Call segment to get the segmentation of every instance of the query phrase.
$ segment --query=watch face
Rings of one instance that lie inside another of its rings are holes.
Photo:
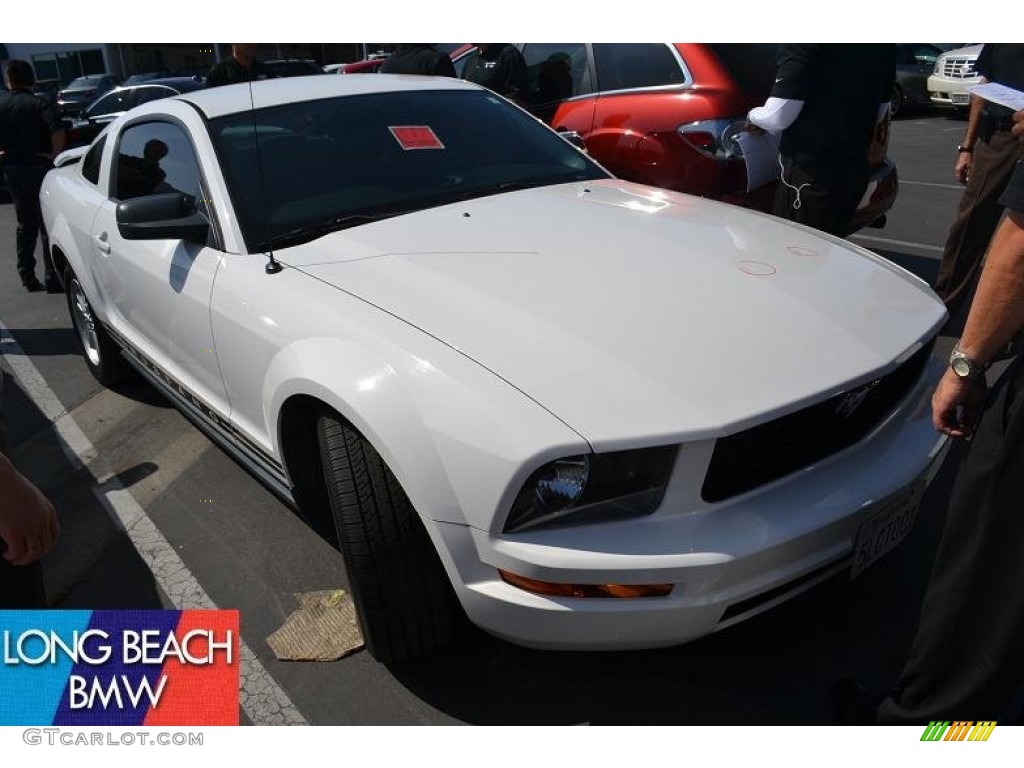
[[[971,372],[971,368],[969,362],[962,358],[956,358],[951,362],[951,366],[955,374],[962,378],[967,378]]]

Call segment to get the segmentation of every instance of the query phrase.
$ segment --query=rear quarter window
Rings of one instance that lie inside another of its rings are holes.
[[[104,135],[97,140],[86,154],[81,165],[81,170],[82,176],[92,184],[97,185],[99,180],[100,168],[103,150],[106,139],[106,135]]]

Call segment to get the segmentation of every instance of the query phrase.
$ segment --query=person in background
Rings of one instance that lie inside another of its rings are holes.
[[[778,216],[839,236],[846,236],[852,218],[866,190],[869,179],[868,153],[877,125],[886,118],[895,77],[896,47],[890,44],[794,44],[781,46],[773,88],[766,103],[748,113],[748,128],[779,134],[781,175],[772,212]]]
[[[952,319],[964,304],[977,278],[979,267],[1003,211],[999,201],[1017,161],[1024,157],[1024,147],[1010,134],[1013,123],[1011,110],[972,95],[967,128],[956,150],[954,176],[959,183],[965,185],[956,216],[947,237],[934,290],[944,300]],[[984,82],[995,82],[1024,91],[1024,44],[984,44],[978,56],[976,70]]]
[[[1024,495],[1024,358],[1017,356],[989,391],[985,370],[1024,328],[1024,162],[1018,162],[1000,201],[1007,213],[992,240],[962,335],[931,400],[935,429],[955,439],[970,439],[950,499],[944,529],[924,599],[917,631],[902,672],[889,695],[873,697],[850,678],[840,681],[832,692],[840,721],[852,724],[925,724],[934,720],[987,720],[1013,723],[1021,718],[1021,697],[1024,685],[1024,559],[1024,516],[1021,512]],[[1024,112],[1017,112],[1017,135],[1024,138]]]
[[[480,52],[464,74],[464,79],[485,87],[519,104],[524,104],[527,90],[527,69],[525,60],[514,44],[474,44]]]
[[[449,56],[439,51],[431,44],[400,44],[390,56],[381,65],[379,72],[385,74],[402,74],[456,77],[454,66]]]
[[[10,94],[0,104],[0,159],[13,202],[18,223],[16,237],[17,269],[23,285],[30,292],[45,290],[52,293],[63,292],[53,266],[39,201],[39,195],[44,176],[53,167],[52,160],[64,147],[65,135],[63,125],[55,105],[31,93],[35,78],[33,69],[26,61],[14,59],[7,62],[4,75]],[[44,271],[44,283],[40,283],[35,271],[36,261],[35,255],[37,239],[42,239]]]
[[[232,56],[212,66],[207,75],[207,87],[213,87],[237,83],[273,78],[274,74],[266,65],[255,56],[257,48],[257,44],[231,44]]]

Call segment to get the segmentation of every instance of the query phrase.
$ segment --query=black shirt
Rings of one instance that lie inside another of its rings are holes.
[[[483,86],[511,99],[517,99],[525,96],[527,85],[527,76],[525,60],[520,52],[512,44],[488,44],[485,50],[481,51],[465,75],[466,80]]]
[[[976,71],[990,82],[998,83],[1019,90],[1024,90],[1024,44],[984,44],[979,54],[975,67]],[[982,109],[983,119],[991,121],[989,130],[1011,130],[1013,109],[985,101]]]
[[[803,100],[804,104],[796,121],[783,132],[779,150],[785,155],[805,155],[824,160],[865,159],[872,139],[880,105],[890,100],[895,79],[896,46],[891,44],[790,44],[781,47],[771,96],[784,99]]]
[[[1024,213],[1024,162],[1018,161],[1010,180],[1003,194],[999,199],[999,203],[1008,209],[1015,212]]]
[[[52,133],[64,129],[56,105],[25,90],[16,90],[0,102],[0,149],[4,150],[4,162],[8,166],[36,164],[49,164],[49,158],[40,155],[48,155],[52,150]]]
[[[214,65],[207,74],[207,87],[211,87],[271,78],[275,77],[273,71],[258,59],[253,59],[251,69],[245,69],[232,56]]]
[[[455,77],[456,73],[450,57],[446,54],[438,51],[430,44],[403,44],[397,46],[395,50],[382,64],[379,71],[385,74],[402,74],[442,76]]]

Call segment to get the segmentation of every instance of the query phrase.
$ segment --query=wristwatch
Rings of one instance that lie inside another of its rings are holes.
[[[961,351],[958,343],[954,347],[949,360],[949,364],[955,375],[961,379],[969,380],[982,377],[990,364],[980,364]]]
[[[973,153],[973,146],[961,144],[958,144],[956,148],[956,153]]]

